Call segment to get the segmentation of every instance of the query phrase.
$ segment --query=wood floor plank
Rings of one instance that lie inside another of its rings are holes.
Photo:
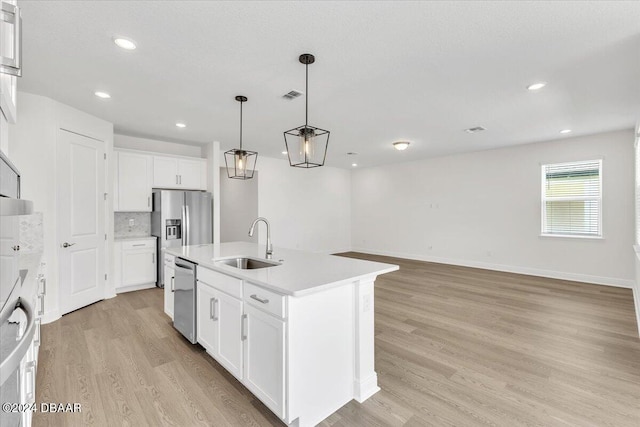
[[[400,271],[378,277],[375,286],[375,330],[376,368],[381,391],[362,404],[352,401],[322,422],[322,427],[381,426],[640,426],[640,347],[631,290],[625,289],[348,252],[342,256],[399,264]],[[279,426],[284,425],[258,400],[199,346],[190,344],[172,326],[169,318],[163,314],[163,289],[149,289],[120,295],[74,312],[43,328],[37,380],[37,402],[82,402],[82,414],[34,414],[34,426],[253,426]]]

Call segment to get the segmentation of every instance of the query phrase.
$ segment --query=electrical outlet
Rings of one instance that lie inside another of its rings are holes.
[[[130,220],[129,218],[129,227],[131,227],[135,226],[135,221],[132,217]]]

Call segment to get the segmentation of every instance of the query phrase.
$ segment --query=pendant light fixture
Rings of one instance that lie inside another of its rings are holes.
[[[225,162],[229,179],[240,179],[244,180],[253,178],[258,154],[257,152],[253,151],[244,150],[242,146],[242,104],[248,100],[246,96],[236,96],[235,99],[240,102],[240,138],[239,149],[232,149],[225,152]]]
[[[329,139],[330,131],[308,125],[308,67],[315,62],[315,57],[311,54],[306,53],[299,56],[299,60],[305,67],[306,72],[305,77],[306,84],[305,89],[305,124],[284,132],[285,143],[289,160],[291,166],[295,167],[308,168],[323,166],[325,161]]]

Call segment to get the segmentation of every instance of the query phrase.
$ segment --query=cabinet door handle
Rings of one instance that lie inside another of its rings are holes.
[[[178,181],[178,175],[175,175],[176,181],[176,186],[179,182]]]
[[[217,322],[218,318],[216,311],[216,306],[218,299],[214,297],[213,297],[211,298],[210,299],[210,319]]]
[[[147,203],[148,201],[147,206],[150,207],[150,196],[147,197]]]
[[[171,279],[171,292],[175,292],[174,283],[175,277],[172,276]]]
[[[181,186],[182,181],[181,183],[182,180],[182,176],[180,175],[179,175],[179,183]]]
[[[38,280],[39,284],[42,284],[42,288],[38,290],[38,295],[45,295],[46,293],[46,279],[43,275],[39,275],[39,279]]]
[[[155,264],[155,254],[153,253],[151,253],[152,257],[152,264]]]
[[[35,400],[35,379],[36,381],[35,374],[36,366],[35,361],[31,361],[26,364],[25,377],[25,394],[26,400],[30,403]]]
[[[44,295],[42,294],[38,296],[38,300],[40,304],[40,309],[37,314],[38,316],[42,316],[44,313]]]
[[[241,340],[243,341],[247,339],[247,333],[246,326],[247,328],[248,319],[247,314],[243,314],[241,317]]]
[[[259,297],[255,294],[254,294],[249,297],[263,304],[268,304],[269,302],[269,300],[267,299],[263,299]]]
[[[134,244],[131,246],[135,247],[139,247],[144,246],[146,245],[143,243],[139,244]]]
[[[35,320],[35,325],[34,344],[35,346],[39,346],[41,342],[41,333],[40,329],[41,325],[41,319],[39,318]]]

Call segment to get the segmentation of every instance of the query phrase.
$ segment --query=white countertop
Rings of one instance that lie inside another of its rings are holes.
[[[320,254],[288,249],[274,248],[272,261],[282,261],[281,265],[259,269],[249,270],[243,270],[215,262],[226,258],[245,257],[265,259],[265,246],[243,242],[232,243],[210,244],[167,248],[166,253],[186,259],[206,268],[246,280],[282,294],[296,296],[301,296],[358,280],[362,278],[388,273],[400,269],[397,265],[355,259],[337,256]]]
[[[115,243],[116,242],[121,241],[135,241],[156,239],[158,237],[154,236],[139,236],[137,237],[122,237],[114,238]]]

